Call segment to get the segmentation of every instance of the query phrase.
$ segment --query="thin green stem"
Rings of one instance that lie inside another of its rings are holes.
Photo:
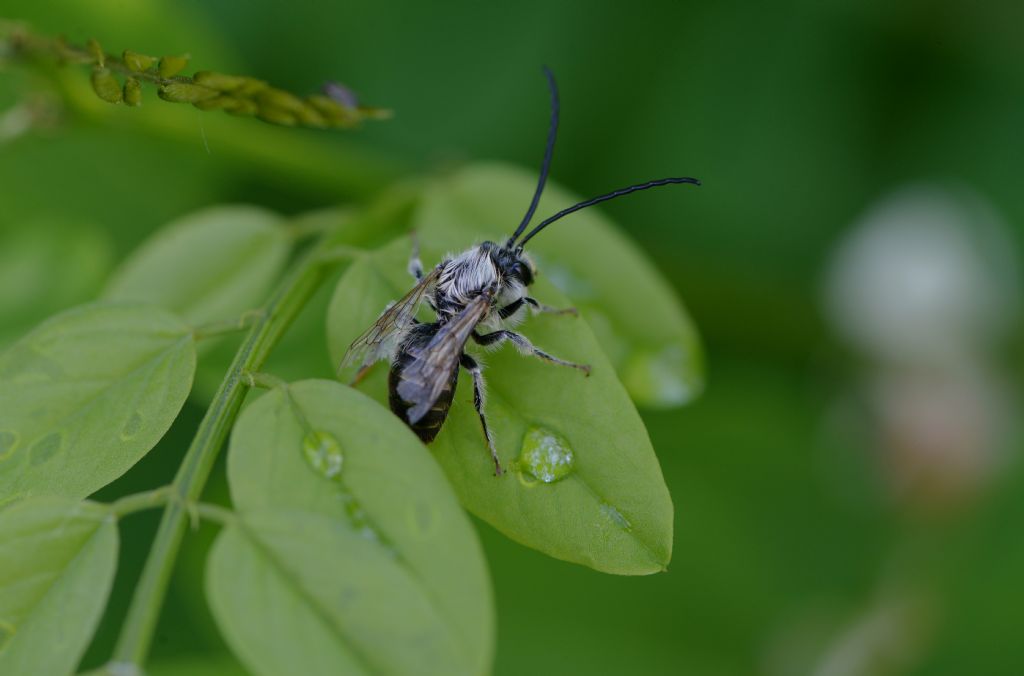
[[[201,340],[211,338],[241,331],[251,326],[264,314],[262,310],[250,310],[242,315],[237,319],[212,322],[195,327],[193,334],[197,340]]]
[[[109,505],[110,510],[119,518],[140,511],[166,505],[171,494],[171,486],[163,486],[155,489],[125,496],[115,501]]]
[[[269,300],[263,314],[251,329],[240,348],[199,428],[171,486],[171,493],[148,558],[139,581],[114,652],[114,663],[142,666],[146,659],[189,516],[189,506],[197,502],[220,450],[239,411],[248,388],[243,380],[243,374],[258,371],[273,347],[324,279],[323,267],[318,263],[319,252],[332,244],[327,234],[288,273]]]
[[[242,377],[244,382],[250,387],[258,387],[264,389],[287,389],[288,383],[274,375],[263,372],[245,372]]]
[[[214,522],[222,526],[228,526],[235,522],[237,518],[235,512],[222,506],[210,503],[199,502],[194,504],[193,508],[196,514],[203,519]]]
[[[148,491],[127,495],[109,504],[110,511],[119,519],[134,513],[158,507],[164,507],[176,496],[171,485],[167,485]],[[232,510],[216,504],[199,502],[191,502],[183,505],[190,517],[201,518],[223,525],[229,525],[236,517]]]

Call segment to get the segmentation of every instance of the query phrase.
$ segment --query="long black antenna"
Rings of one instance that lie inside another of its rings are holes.
[[[638,191],[669,184],[692,184],[698,186],[702,184],[698,179],[686,177],[678,178],[665,178],[631,186],[589,199],[562,210],[543,221],[530,231],[517,245],[520,249],[535,235],[548,225],[561,218],[584,208]]]
[[[556,138],[559,119],[559,100],[558,91],[554,76],[548,67],[544,66],[543,71],[548,81],[551,100],[551,116],[545,152],[536,190],[529,207],[521,223],[506,243],[505,248],[510,249],[516,239],[527,227],[535,212],[542,194],[550,168]]]

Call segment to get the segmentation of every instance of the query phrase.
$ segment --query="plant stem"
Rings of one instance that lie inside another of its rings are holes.
[[[243,381],[250,387],[256,387],[269,390],[274,389],[287,389],[288,383],[281,379],[268,373],[258,372],[247,372],[243,374]]]
[[[212,322],[194,327],[194,336],[196,340],[201,340],[220,336],[241,331],[253,325],[258,318],[263,314],[263,310],[250,310],[236,319]]]
[[[258,371],[273,347],[325,277],[324,267],[319,263],[320,252],[331,244],[331,235],[325,235],[288,273],[269,300],[262,315],[252,328],[241,346],[197,432],[170,488],[170,495],[151,550],[137,586],[114,653],[115,663],[141,666],[146,659],[189,516],[188,506],[198,501],[218,453],[237,415],[248,389],[243,380],[243,374]]]
[[[163,486],[152,490],[125,496],[115,501],[109,505],[111,511],[119,518],[135,512],[161,506],[166,504],[171,494],[171,486]]]

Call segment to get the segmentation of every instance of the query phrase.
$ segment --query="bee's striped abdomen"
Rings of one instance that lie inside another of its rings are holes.
[[[429,443],[436,437],[446,419],[453,400],[457,383],[458,365],[453,369],[448,382],[431,408],[415,423],[409,423],[408,410],[414,405],[402,399],[397,390],[403,378],[403,371],[417,359],[410,352],[410,348],[424,348],[437,331],[440,325],[433,323],[417,325],[401,344],[389,371],[389,404],[392,411],[411,428],[424,443]]]

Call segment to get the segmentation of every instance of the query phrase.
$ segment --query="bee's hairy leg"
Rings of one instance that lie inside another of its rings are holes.
[[[538,302],[537,300],[527,296],[513,301],[504,307],[499,309],[498,314],[501,319],[506,319],[516,313],[524,304],[528,305],[533,313],[543,313],[559,315],[569,315],[578,316],[578,310],[574,307],[561,309],[552,307]]]
[[[499,317],[503,320],[508,318],[517,312],[521,308],[524,303],[524,298],[519,298],[498,310]]]
[[[411,231],[410,236],[412,247],[407,269],[410,274],[419,282],[423,279],[424,271],[419,252],[419,240],[415,231]]]
[[[536,299],[527,296],[521,300],[529,305],[534,313],[542,313],[560,315],[571,315],[575,317],[579,317],[579,313],[576,307],[561,308],[557,308],[540,303]]]
[[[469,371],[473,378],[474,400],[474,406],[478,414],[485,437],[491,454],[495,469],[495,476],[500,476],[503,472],[497,452],[489,429],[484,411],[485,403],[485,383],[480,366],[470,355],[463,353],[460,362],[463,368]]]
[[[591,369],[590,365],[579,364],[563,360],[535,347],[525,336],[509,330],[500,330],[485,334],[480,334],[474,331],[472,335],[474,341],[481,345],[488,346],[496,346],[506,341],[512,342],[520,353],[533,356],[552,363],[577,369],[583,371],[585,375],[589,376]]]

